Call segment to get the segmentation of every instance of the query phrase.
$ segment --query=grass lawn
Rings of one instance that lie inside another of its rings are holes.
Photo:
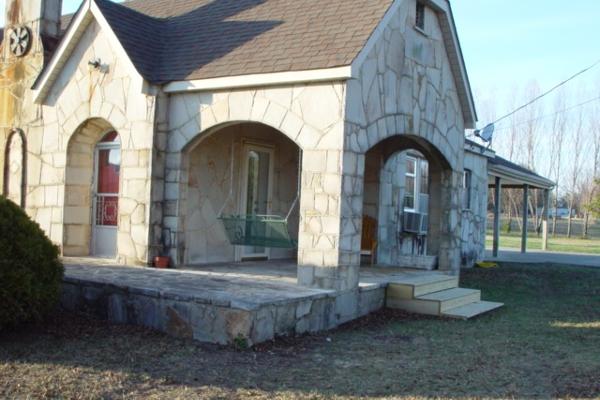
[[[406,399],[433,397],[472,398],[539,398],[562,397],[594,398],[600,396],[600,269],[575,268],[552,266],[505,266],[494,270],[475,270],[464,272],[462,286],[482,288],[485,299],[506,302],[505,308],[470,322],[417,317],[397,312],[382,312],[332,332],[293,339],[284,339],[250,350],[205,345],[174,339],[145,329],[112,325],[72,315],[58,316],[43,327],[30,327],[20,332],[0,335],[0,398],[183,398],[267,398],[290,399],[350,398],[360,396]]]
[[[548,240],[548,250],[557,252],[576,253],[600,254],[600,239],[589,239],[573,238],[569,239],[564,237],[560,237],[554,238],[550,236]],[[516,233],[506,234],[504,233],[500,235],[500,248],[508,248],[521,249],[521,237],[520,233]],[[528,250],[541,250],[542,246],[542,241],[541,237],[537,237],[535,233],[530,233],[528,237],[527,246]],[[486,247],[491,250],[493,243],[493,237],[489,233],[486,237]]]

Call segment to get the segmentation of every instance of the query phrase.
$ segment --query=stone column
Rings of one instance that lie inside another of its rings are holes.
[[[303,154],[298,261],[298,283],[303,286],[340,290],[350,290],[357,287],[360,261],[360,242],[364,164],[364,156],[349,151],[325,150],[305,150]]]
[[[430,238],[438,238],[431,241],[432,245],[437,243],[438,247],[438,269],[458,274],[460,269],[460,253],[462,244],[461,229],[461,220],[462,216],[461,205],[461,190],[462,172],[450,170],[441,170],[436,173],[441,175],[441,179],[437,180],[435,169],[431,169],[431,178],[430,199],[440,198],[440,204],[430,204]],[[439,221],[439,229],[435,228]],[[435,192],[441,191],[438,196]]]
[[[169,97],[160,92],[156,99],[156,105],[154,127],[155,134],[154,143],[151,155],[152,159],[151,169],[151,183],[150,216],[149,222],[150,236],[148,260],[151,262],[155,256],[162,255],[170,255],[171,235],[169,229],[165,228],[163,222],[166,212],[173,213],[165,200],[166,173],[168,126],[168,115]]]
[[[498,257],[499,250],[500,226],[501,199],[501,185],[502,183],[500,177],[495,177],[494,196],[494,212],[493,235],[493,257]]]
[[[521,249],[521,253],[526,253],[527,249],[527,243],[528,211],[528,199],[529,185],[525,184],[523,187],[523,199],[522,222],[522,228]]]

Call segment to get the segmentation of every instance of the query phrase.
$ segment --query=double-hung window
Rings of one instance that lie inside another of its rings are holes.
[[[406,159],[405,188],[404,210],[411,212],[428,213],[429,185],[429,166],[427,161],[419,157],[409,155]]]
[[[416,211],[417,207],[418,192],[417,189],[417,173],[418,159],[409,155],[406,159],[405,188],[405,194],[404,209],[408,211]]]

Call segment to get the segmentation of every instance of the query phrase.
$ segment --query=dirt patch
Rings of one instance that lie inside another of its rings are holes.
[[[43,325],[23,327],[19,332],[0,335],[0,398],[100,398],[167,399],[226,398],[285,399],[360,398],[369,397],[403,399],[439,398],[596,398],[600,396],[600,330],[593,328],[600,319],[600,298],[588,295],[600,284],[600,271],[552,267],[504,266],[493,271],[467,271],[462,277],[464,286],[481,288],[486,300],[505,301],[504,310],[470,321],[457,321],[415,316],[407,313],[386,310],[347,324],[334,331],[299,337],[287,337],[249,349],[201,344],[188,340],[176,339],[143,328],[108,324],[79,315],[59,314]]]

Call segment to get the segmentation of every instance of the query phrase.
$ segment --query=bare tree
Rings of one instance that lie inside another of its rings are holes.
[[[584,222],[582,236],[584,238],[589,238],[589,230],[590,218],[592,214],[592,204],[597,194],[598,187],[596,181],[600,176],[600,113],[599,108],[595,103],[594,106],[590,107],[588,123],[591,140],[592,164],[591,173],[587,176],[582,189],[582,197],[584,200]]]
[[[507,159],[513,162],[518,162],[518,158],[520,158],[521,148],[519,145],[521,134],[519,112],[510,116],[510,121],[509,134],[507,138],[506,149]],[[522,229],[522,222],[519,217],[518,204],[518,198],[522,198],[515,191],[514,189],[508,189],[505,191],[506,199],[508,204],[507,211],[507,223],[506,232],[510,233],[512,228],[513,215],[516,219],[519,229]],[[516,109],[518,105],[516,101],[520,98],[518,87],[514,86],[512,90],[508,101],[509,109]]]
[[[536,161],[540,146],[539,139],[539,133],[541,126],[541,119],[543,112],[543,103],[537,102],[529,106],[524,110],[523,117],[526,120],[523,124],[524,136],[526,140],[526,167],[532,171],[536,171]],[[538,234],[541,232],[541,219],[538,214],[538,193],[536,189],[533,196],[528,196],[528,204],[523,204],[522,207],[527,207],[533,217],[533,222],[535,229]],[[529,101],[539,96],[541,92],[538,82],[534,80],[527,85],[525,92],[525,99]]]
[[[590,109],[589,118],[589,125],[593,143],[593,176],[596,178],[600,178],[600,107],[598,104],[594,104]]]
[[[571,130],[571,167],[569,172],[570,176],[568,196],[568,207],[569,211],[567,233],[567,237],[571,238],[572,234],[572,219],[574,207],[577,196],[578,184],[580,180],[580,175],[582,168],[581,161],[583,158],[582,154],[584,142],[583,129],[583,113],[580,109],[574,125],[574,129]]]
[[[551,131],[550,150],[550,158],[548,176],[552,176],[555,182],[554,211],[552,229],[552,236],[556,237],[558,214],[559,191],[560,189],[563,158],[563,147],[567,123],[567,115],[563,111],[565,108],[565,93],[563,89],[556,97],[554,104],[554,114]]]
[[[581,183],[580,197],[584,214],[582,234],[583,239],[589,238],[589,232],[590,218],[592,215],[592,205],[597,193],[598,187],[597,189],[596,182],[591,169],[590,172],[585,175],[582,184]]]

